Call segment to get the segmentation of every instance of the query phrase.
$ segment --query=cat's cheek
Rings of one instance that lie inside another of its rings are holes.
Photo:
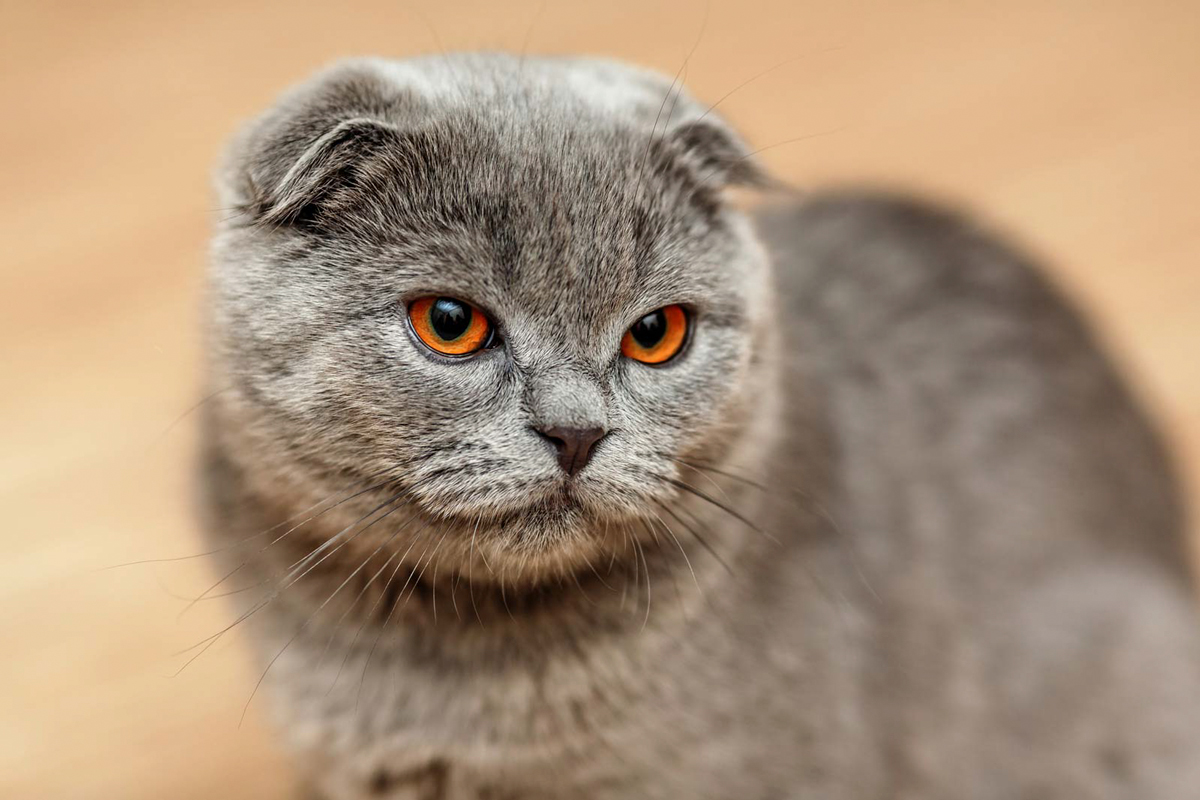
[[[687,366],[680,364],[667,368],[657,369],[638,364],[627,364],[623,370],[621,382],[631,417],[649,434],[664,435],[692,440],[704,438],[710,428],[720,423],[730,396],[735,393],[738,374],[735,360],[721,354],[727,351],[710,352],[705,348],[699,348],[689,356],[697,361]]]
[[[477,373],[481,367],[493,373],[504,370],[507,357],[503,347],[489,348],[469,355],[455,356],[437,353],[421,341],[406,319],[397,311],[389,320],[378,338],[379,351],[389,362],[404,369],[407,374],[412,374],[435,380],[444,375],[457,379]]]
[[[376,389],[389,393],[395,406],[403,406],[408,413],[418,409],[430,420],[443,423],[479,413],[494,413],[513,391],[513,375],[504,347],[484,351],[472,356],[454,359],[432,353],[412,336],[405,323],[398,319],[387,326],[378,338],[371,368],[364,377]]]

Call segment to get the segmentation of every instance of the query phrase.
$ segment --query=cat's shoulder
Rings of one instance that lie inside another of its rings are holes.
[[[960,300],[964,294],[985,292],[995,299],[1043,300],[1050,290],[1044,276],[1024,248],[976,215],[953,206],[908,194],[868,189],[842,189],[819,192],[761,206],[754,213],[755,224],[777,263],[777,271],[810,282],[835,282],[868,290],[872,296],[885,300],[954,293]]]
[[[873,338],[902,331],[942,338],[947,326],[964,334],[963,347],[999,339],[1044,340],[1054,348],[1086,353],[1093,349],[1085,321],[1025,247],[976,215],[952,206],[904,194],[876,190],[842,189],[815,193],[785,202],[768,204],[753,211],[754,224],[774,263],[775,282],[782,296],[807,320],[822,325],[840,339]]]

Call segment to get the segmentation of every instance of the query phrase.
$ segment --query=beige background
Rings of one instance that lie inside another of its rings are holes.
[[[4,3],[0,5],[0,341],[0,508],[4,509],[0,593],[0,798],[273,798],[287,795],[286,769],[264,726],[261,697],[239,730],[237,720],[255,679],[236,640],[216,649],[177,676],[175,652],[216,629],[228,610],[212,602],[178,619],[184,596],[207,586],[204,560],[101,571],[101,567],[135,559],[200,552],[187,507],[191,417],[171,426],[199,397],[197,307],[211,211],[206,175],[224,137],[289,82],[339,55],[373,53],[399,56],[440,49],[482,47],[613,54],[674,73],[697,38],[705,13],[704,2],[272,3],[206,2]],[[762,0],[715,3],[687,74],[696,94],[712,101],[773,64],[795,59],[737,91],[721,104],[776,172],[799,183],[874,182],[911,187],[971,206],[1027,243],[1083,303],[1163,421],[1185,462],[1200,458],[1200,371],[1197,367],[1200,287],[1200,4],[1193,2],[878,3]],[[776,142],[828,130],[828,135],[770,148]]]

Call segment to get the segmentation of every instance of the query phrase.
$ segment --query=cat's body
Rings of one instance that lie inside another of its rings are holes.
[[[759,214],[752,227],[706,183],[752,179],[737,141],[719,122],[700,128],[703,108],[664,111],[667,82],[602,62],[463,58],[444,66],[354,64],[301,91],[243,138],[222,181],[224,196],[253,219],[224,227],[217,244],[212,354],[215,383],[206,456],[209,526],[221,545],[279,527],[231,552],[230,567],[266,586],[241,594],[281,724],[313,789],[333,800],[353,798],[1193,798],[1200,792],[1200,635],[1186,572],[1179,504],[1155,439],[1081,324],[1026,263],[962,220],[904,200],[857,194],[817,197]],[[506,324],[504,344],[470,364],[430,360],[376,304],[410,291],[465,292]],[[687,302],[696,326],[678,363],[659,370],[609,355],[636,315],[669,302]],[[440,120],[440,105],[475,104],[468,140],[524,141],[515,160],[483,148],[460,173],[455,143],[393,139],[401,105]],[[563,479],[522,420],[600,424],[613,435],[576,478]],[[415,268],[417,224],[441,252],[503,281],[448,285]],[[487,105],[509,106],[508,95],[560,105],[491,125]],[[653,150],[647,138],[657,109],[665,119]],[[621,124],[588,138],[622,107]],[[566,124],[563,102],[586,91]],[[461,408],[448,391],[478,394]]]

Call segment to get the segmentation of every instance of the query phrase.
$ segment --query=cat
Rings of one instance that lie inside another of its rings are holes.
[[[240,604],[232,628],[249,628],[275,716],[309,791],[325,799],[378,798],[1196,798],[1200,792],[1200,633],[1188,571],[1180,501],[1160,442],[1080,319],[1027,258],[963,216],[902,196],[847,189],[746,204],[733,191],[776,188],[729,125],[668,77],[605,59],[462,54],[397,61],[362,59],[339,63],[298,86],[236,136],[216,180],[224,217],[214,237],[207,308],[208,382],[201,472],[205,526],[229,567],[217,588]]]

